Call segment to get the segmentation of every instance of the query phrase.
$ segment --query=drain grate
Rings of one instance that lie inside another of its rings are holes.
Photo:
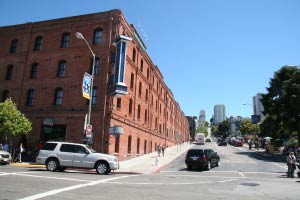
[[[239,185],[248,186],[258,186],[260,184],[254,183],[242,183]]]

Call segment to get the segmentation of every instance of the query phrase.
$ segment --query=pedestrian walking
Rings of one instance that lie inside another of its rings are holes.
[[[17,155],[15,161],[16,162],[17,162],[21,163],[22,161],[22,154],[24,151],[23,145],[21,142],[19,146],[16,150]]]
[[[159,144],[157,148],[158,157],[160,157],[161,150],[161,146]]]
[[[165,147],[163,145],[161,149],[162,151],[162,155],[164,158]]]
[[[286,160],[288,168],[287,177],[294,178],[294,172],[296,168],[296,158],[294,154],[294,152],[290,152],[287,156]]]

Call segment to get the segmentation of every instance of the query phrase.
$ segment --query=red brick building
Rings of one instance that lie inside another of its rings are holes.
[[[76,38],[75,33],[80,32],[87,40],[96,56],[94,68],[94,87],[92,97],[91,122],[93,130],[92,145],[97,151],[118,155],[121,160],[155,151],[157,145],[171,146],[188,139],[188,122],[175,99],[171,91],[165,84],[159,69],[152,61],[146,51],[146,47],[133,25],[129,24],[120,10],[111,10],[111,11],[39,22],[29,23],[4,27],[0,27],[0,82],[1,102],[10,96],[21,111],[31,120],[33,128],[31,133],[27,135],[27,146],[35,148],[40,141],[55,140],[62,140],[76,142],[83,142],[85,117],[88,112],[88,100],[82,97],[82,80],[85,72],[91,74],[92,66],[92,55],[84,41]],[[123,36],[129,37],[123,52],[118,51],[118,46],[113,44]],[[124,91],[120,92],[116,89],[115,78],[116,71],[120,73]],[[123,55],[124,57],[124,69],[118,70],[116,60]],[[116,136],[109,134],[114,126],[121,127],[121,134]]]

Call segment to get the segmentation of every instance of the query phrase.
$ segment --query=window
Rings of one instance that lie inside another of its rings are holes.
[[[12,40],[10,51],[11,54],[15,54],[17,49],[18,41],[19,40],[16,39]]]
[[[54,150],[57,145],[57,143],[45,143],[42,147],[41,149],[43,150],[52,151]]]
[[[140,70],[143,74],[143,59],[141,59],[140,68]]]
[[[62,98],[63,92],[62,88],[57,88],[55,94],[55,100],[54,104],[57,105],[61,105],[62,103]]]
[[[141,107],[142,106],[138,105],[137,116],[138,120],[140,120],[140,115]]]
[[[117,108],[120,109],[121,109],[121,98],[117,98]]]
[[[31,71],[30,78],[32,79],[36,79],[37,78],[38,68],[38,63],[33,63],[31,67]]]
[[[92,97],[92,105],[95,105],[96,103],[97,91],[97,87],[94,86],[93,88]]]
[[[133,102],[132,98],[130,98],[129,103],[129,113],[131,116],[132,112],[132,106]]]
[[[131,154],[131,146],[132,136],[128,136],[128,149],[127,150],[128,154]]]
[[[147,140],[144,140],[144,154],[148,153],[147,152]]]
[[[60,148],[61,153],[62,152],[65,152],[74,153],[75,151],[76,146],[75,145],[67,144],[62,144]]]
[[[150,75],[149,68],[147,68],[147,79],[149,79]]]
[[[145,111],[144,121],[146,124],[147,120],[147,108]]]
[[[131,73],[131,78],[130,85],[130,89],[133,89],[134,85],[134,75],[135,74]]]
[[[70,33],[63,33],[62,38],[61,44],[61,48],[68,48],[69,47]]]
[[[42,46],[42,36],[38,36],[36,39],[34,49],[34,51],[40,51]]]
[[[27,95],[27,104],[25,105],[29,106],[33,106],[35,93],[34,89],[29,89]]]
[[[136,60],[136,49],[134,47],[133,50],[132,61],[135,62]]]
[[[2,95],[2,100],[3,102],[7,99],[9,98],[9,91],[7,90],[5,90]]]
[[[119,153],[120,140],[120,136],[118,135],[115,140],[115,153]]]
[[[94,31],[93,44],[101,44],[102,40],[103,31],[101,29],[97,29]]]
[[[64,61],[60,61],[58,67],[57,76],[59,77],[63,77],[65,74],[66,66],[66,62]]]
[[[148,89],[146,89],[146,93],[145,100],[148,101]]]
[[[13,65],[10,65],[7,67],[6,80],[12,80],[13,70],[14,66],[13,68]]]
[[[137,138],[137,151],[136,151],[138,155],[140,152],[140,138]]]
[[[143,83],[139,82],[139,96],[141,96],[142,90],[142,84]]]
[[[100,64],[100,60],[97,56],[95,59],[94,68],[94,75],[98,75],[99,74]],[[90,71],[92,75],[92,63],[91,65],[91,70]],[[92,62],[93,64],[93,61]]]

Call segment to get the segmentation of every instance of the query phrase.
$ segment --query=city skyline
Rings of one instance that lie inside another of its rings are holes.
[[[274,72],[279,70],[282,66],[290,64],[300,65],[300,58],[297,53],[300,40],[299,36],[300,32],[298,12],[300,7],[300,2],[296,0],[286,1],[282,0],[276,1],[269,0],[263,1],[258,0],[240,1],[235,0],[221,1],[204,1],[192,0],[187,3],[183,1],[149,1],[125,0],[121,2],[114,0],[109,1],[105,0],[101,1],[91,0],[87,3],[81,0],[65,1],[54,0],[42,2],[35,0],[22,1],[10,0],[1,0],[0,5],[0,26],[5,26],[33,22],[106,11],[114,9],[121,9],[129,22],[134,25],[141,35],[153,62],[160,70],[166,83],[174,95],[185,115],[197,116],[200,109],[205,110],[207,118],[211,118],[213,111],[213,106],[217,104],[225,104],[227,116],[235,116],[250,117],[253,113],[253,108],[249,106],[243,106],[243,104],[251,104],[253,96],[258,93],[265,93]]]

